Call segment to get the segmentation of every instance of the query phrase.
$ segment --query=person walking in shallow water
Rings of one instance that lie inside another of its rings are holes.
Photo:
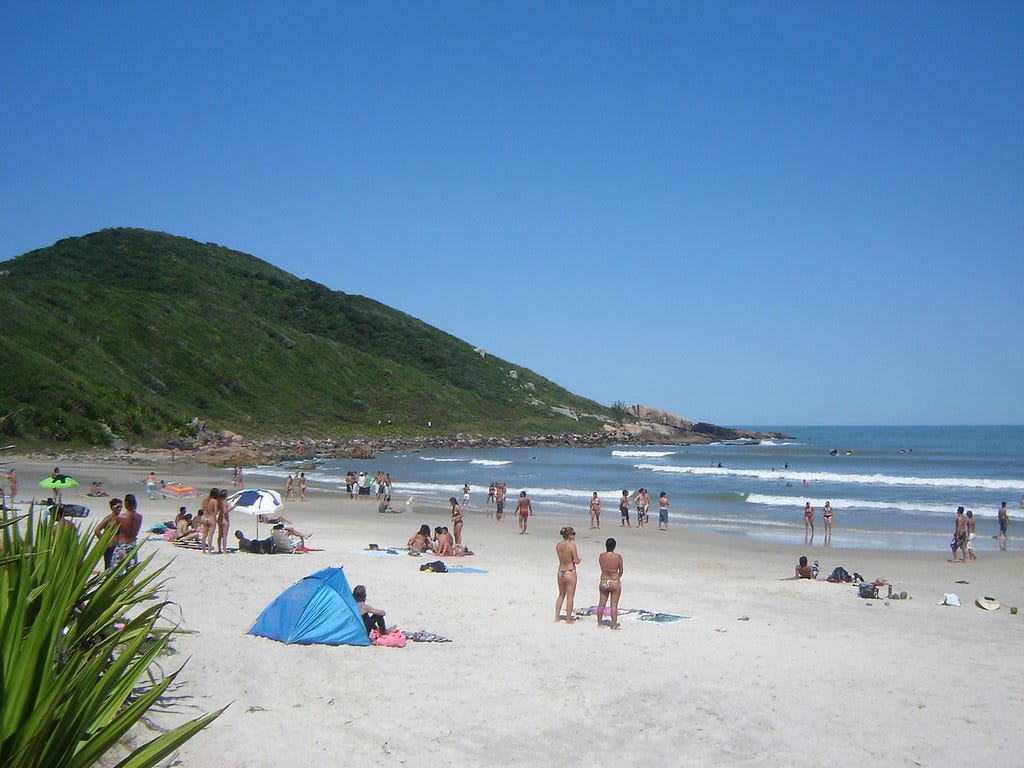
[[[805,503],[804,514],[805,536],[805,543],[813,541],[814,533],[814,509],[809,501]]]
[[[997,513],[997,518],[999,526],[999,532],[997,537],[1000,550],[1006,550],[1008,534],[1008,524],[1009,520],[1005,500],[1001,505]]]
[[[832,533],[833,509],[829,501],[826,501],[822,509],[822,514],[824,525],[824,536],[823,543],[828,546],[830,543]]]
[[[577,581],[576,567],[581,561],[574,540],[576,531],[571,527],[563,527],[560,531],[563,540],[556,544],[556,552],[559,562],[557,580],[559,591],[555,607],[555,621],[561,621],[561,609],[564,602],[566,609],[566,623],[574,623],[573,610],[574,597]]]

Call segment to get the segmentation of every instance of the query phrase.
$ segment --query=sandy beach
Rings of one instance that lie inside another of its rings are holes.
[[[510,514],[500,525],[479,506],[468,512],[463,538],[475,555],[448,562],[487,572],[434,574],[418,570],[425,558],[365,553],[367,545],[400,546],[421,524],[446,525],[448,509],[418,505],[402,514],[379,514],[375,503],[327,492],[313,484],[307,502],[290,501],[283,512],[299,529],[315,532],[308,545],[322,550],[295,555],[203,554],[153,539],[142,550],[168,566],[168,588],[189,633],[172,641],[177,653],[161,661],[167,673],[187,662],[155,724],[167,725],[231,704],[220,719],[181,749],[175,764],[195,768],[219,766],[455,765],[468,766],[640,765],[757,766],[941,766],[969,760],[993,768],[1024,763],[1024,611],[1011,616],[1009,606],[1024,606],[1024,557],[1018,552],[986,552],[970,565],[948,563],[949,552],[909,553],[781,545],[696,533],[674,522],[669,532],[621,528],[607,506],[600,531],[591,530],[585,507],[575,524],[580,563],[576,608],[597,604],[598,556],[608,535],[616,538],[625,563],[621,607],[682,615],[682,620],[661,624],[623,615],[621,632],[598,627],[595,618],[555,623],[557,521],[537,506],[524,536]],[[245,634],[258,613],[287,586],[321,568],[342,565],[351,585],[366,584],[369,603],[387,609],[387,620],[408,632],[423,630],[450,638],[451,643],[411,643],[403,649],[285,645]],[[147,527],[172,518],[181,502],[194,509],[199,500],[148,500],[142,480],[152,468],[163,481],[231,488],[230,471],[158,457],[150,464],[62,462],[60,468],[83,484],[99,479],[111,495],[136,494]],[[823,581],[837,564],[910,594],[908,600],[861,600],[853,586]],[[46,495],[36,484],[54,464],[6,456],[19,470],[19,501]],[[788,580],[801,553],[822,564],[818,581]],[[93,512],[80,526],[95,525],[105,512],[106,501],[65,492],[65,502],[86,504]],[[984,594],[999,598],[1001,610],[983,611],[973,601]],[[235,514],[231,526],[253,536],[255,519]],[[957,593],[962,607],[942,606],[944,593]]]

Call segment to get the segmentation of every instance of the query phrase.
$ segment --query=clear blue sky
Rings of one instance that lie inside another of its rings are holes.
[[[301,277],[380,300],[600,402],[648,403],[696,420],[737,425],[796,424],[1024,423],[1024,4],[1017,2],[815,2],[119,3],[2,3],[0,13],[0,259],[111,225],[145,227],[241,249]]]

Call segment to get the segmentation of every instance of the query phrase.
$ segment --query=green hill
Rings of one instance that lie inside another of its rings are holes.
[[[302,280],[247,254],[163,233],[134,229],[110,229],[57,242],[0,264],[0,339],[4,385],[0,391],[0,435],[102,444],[115,435],[142,441],[182,432],[193,418],[252,437],[304,434],[312,436],[453,434],[516,435],[595,432],[619,414],[604,406],[571,393],[528,370],[489,355],[482,357],[469,344],[381,303]]]

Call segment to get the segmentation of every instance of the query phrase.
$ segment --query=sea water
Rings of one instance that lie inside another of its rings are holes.
[[[670,530],[698,529],[781,542],[804,543],[803,508],[808,500],[815,509],[815,545],[823,544],[822,504],[829,499],[834,510],[831,546],[948,551],[957,505],[973,510],[977,521],[976,552],[996,551],[998,505],[1006,500],[1011,520],[1008,549],[1021,550],[1024,536],[1024,426],[828,427],[758,427],[793,435],[792,439],[724,442],[701,446],[616,446],[597,448],[513,448],[381,453],[370,461],[317,459],[315,469],[306,471],[311,490],[344,493],[345,471],[388,472],[392,477],[395,508],[411,504],[445,505],[451,495],[462,501],[463,484],[470,485],[469,519],[488,515],[487,489],[490,482],[504,482],[508,489],[507,510],[512,510],[521,489],[528,492],[535,514],[563,519],[579,528],[589,526],[589,500],[594,490],[602,500],[602,527],[611,531],[619,526],[618,500],[622,492],[647,488],[652,500],[650,527],[657,528],[657,498],[665,490],[670,501]],[[259,472],[281,482],[290,466],[262,467]]]

